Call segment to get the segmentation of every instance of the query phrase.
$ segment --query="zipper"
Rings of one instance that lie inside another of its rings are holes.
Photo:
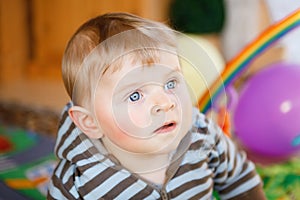
[[[169,198],[169,197],[165,189],[166,188],[162,188],[160,193],[161,195],[161,199],[164,200],[168,200]]]

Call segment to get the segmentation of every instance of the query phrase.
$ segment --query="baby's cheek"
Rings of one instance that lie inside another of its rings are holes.
[[[114,134],[114,140],[116,141],[125,142],[129,139],[127,138],[130,137],[128,133],[124,132],[119,132]]]
[[[130,123],[137,128],[145,128],[151,125],[152,121],[151,117],[147,112],[146,110],[140,107],[139,108],[136,106],[130,106],[128,107],[128,111],[129,119],[128,117],[129,122],[127,123]]]

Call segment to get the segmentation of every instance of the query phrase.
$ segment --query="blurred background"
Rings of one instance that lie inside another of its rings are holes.
[[[156,20],[163,21],[167,19],[167,12],[170,0],[119,0],[115,1],[97,0],[82,1],[78,0],[73,1],[67,0],[11,0],[13,1],[0,0],[0,64],[0,96],[2,100],[11,101],[15,101],[30,105],[48,107],[57,111],[61,109],[68,100],[61,81],[60,66],[62,55],[67,42],[78,27],[84,22],[90,18],[100,14],[119,11],[133,13],[138,15]]]
[[[176,20],[176,27],[179,31],[195,33],[202,36],[214,45],[226,60],[230,59],[258,34],[276,20],[269,5],[269,1],[259,0],[246,0],[242,1],[232,0],[195,1],[191,0],[183,1],[161,0],[116,0],[112,1],[100,0],[90,0],[86,1],[78,0],[71,1],[67,0],[0,0],[0,101],[18,102],[27,105],[40,106],[58,111],[68,100],[61,81],[60,66],[62,55],[67,42],[76,29],[89,18],[108,12],[129,12],[147,18],[170,24],[172,19]],[[276,48],[272,48],[262,60],[263,64],[258,64],[261,66],[270,61],[268,57],[279,60],[285,50],[283,46],[278,44]],[[289,7],[295,9],[294,4]],[[294,1],[289,1],[292,5]]]
[[[61,77],[61,60],[66,45],[71,36],[81,24],[92,17],[109,12],[127,12],[168,24],[175,29],[190,36],[203,45],[216,66],[220,72],[226,68],[227,64],[239,54],[242,50],[265,30],[294,11],[300,8],[300,1],[288,0],[137,0],[17,0],[0,0],[0,131],[13,135],[19,135],[19,132],[12,132],[5,127],[18,127],[25,131],[31,131],[45,135],[55,136],[60,112],[69,99],[65,91]],[[298,27],[287,34],[274,44],[268,45],[266,50],[252,61],[246,71],[237,79],[237,85],[241,86],[249,79],[266,67],[279,62],[286,62],[291,63],[295,66],[300,66],[300,31]],[[280,157],[282,164],[274,168],[260,169],[269,181],[266,190],[270,192],[270,199],[300,199],[300,173],[299,164]],[[300,143],[300,130],[299,126],[300,108],[298,104],[292,108],[290,104],[284,104],[285,112],[289,109],[296,113],[288,125],[299,128],[297,133],[291,133],[287,129],[280,132],[293,135],[293,145],[299,149]],[[11,175],[1,175],[2,154],[10,151],[13,147],[2,138],[0,133],[0,179],[6,178]],[[287,91],[291,90],[293,94],[299,94],[297,88],[300,81],[293,83],[292,87],[285,87]],[[297,192],[293,192],[294,188],[283,188],[278,186],[284,184],[297,186]],[[272,140],[274,129],[269,131],[267,140]],[[220,74],[211,73],[211,82]],[[258,138],[259,134],[255,134],[246,139]],[[271,194],[275,187],[280,194]],[[299,102],[300,94],[292,99]],[[283,119],[283,114],[278,114],[279,121]],[[290,158],[290,152],[286,151],[286,157]],[[281,179],[273,179],[282,173]],[[203,93],[199,93],[195,98],[200,98]],[[38,193],[33,199],[39,199],[40,197]],[[51,147],[48,152],[52,152],[53,146]],[[206,66],[205,60],[201,65]],[[194,79],[191,75],[190,82]],[[18,185],[12,185],[18,189]],[[261,81],[259,85],[264,85]],[[0,192],[2,187],[0,182]]]

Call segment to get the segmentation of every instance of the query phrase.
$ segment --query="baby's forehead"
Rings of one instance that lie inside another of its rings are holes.
[[[181,72],[179,69],[178,65],[167,65],[163,63],[153,63],[145,65],[146,64],[141,64],[141,63],[133,65],[129,63],[125,64],[121,70],[112,74],[113,78],[116,73],[118,77],[118,81],[123,82],[132,82],[138,79],[141,83],[146,82],[163,82],[170,78],[170,76],[177,76],[181,74]]]
[[[134,68],[139,68],[143,69],[145,67],[155,67],[155,70],[163,70],[163,68],[166,68],[166,70],[176,70],[180,71],[181,69],[179,61],[179,58],[176,52],[172,51],[155,50],[152,49],[150,52],[144,49],[142,50],[138,50],[127,53],[117,58],[111,63],[108,65],[106,71],[105,69],[103,75],[107,73],[107,74],[111,74],[118,71],[123,70],[125,69],[123,68],[129,68],[126,70],[131,70]]]
[[[134,83],[139,83],[143,84],[146,82],[153,82],[162,83],[166,81],[171,76],[182,76],[182,74],[178,60],[176,56],[172,56],[172,58],[167,58],[165,57],[156,61],[152,60],[151,62],[146,62],[142,60],[135,60],[131,57],[126,57],[129,59],[122,58],[122,62],[118,62],[118,64],[114,63],[115,66],[111,66],[101,78],[102,80],[102,84],[107,85],[114,85],[117,81],[120,85]]]

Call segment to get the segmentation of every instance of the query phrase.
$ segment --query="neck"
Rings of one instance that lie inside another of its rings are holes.
[[[122,166],[146,179],[158,184],[162,184],[164,182],[166,170],[170,163],[171,157],[170,153],[155,153],[151,154],[135,153],[129,152],[124,150],[113,144],[107,139],[102,138],[103,143],[107,150],[111,154],[118,159]]]

